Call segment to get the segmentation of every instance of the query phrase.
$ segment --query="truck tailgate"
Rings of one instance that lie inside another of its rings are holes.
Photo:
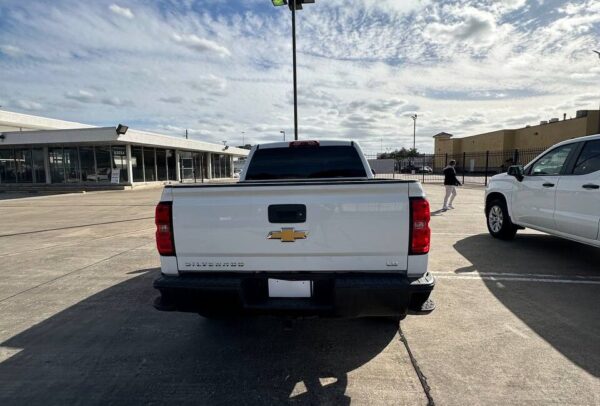
[[[362,271],[395,272],[407,270],[409,235],[409,183],[397,181],[359,181],[355,182],[312,182],[299,183],[210,185],[172,187],[173,209],[173,226],[178,269],[182,271],[249,271],[314,271],[332,272]],[[269,206],[282,205],[278,208],[305,208],[305,219],[292,220],[284,218],[287,223],[274,222],[276,216],[269,217]]]

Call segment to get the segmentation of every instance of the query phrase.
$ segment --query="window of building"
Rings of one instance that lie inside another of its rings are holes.
[[[31,149],[14,149],[16,168],[16,178],[17,183],[33,183],[33,170],[32,156]]]
[[[65,178],[66,182],[71,183],[76,183],[81,181],[80,175],[79,156],[77,147],[70,147],[66,148],[63,148],[63,152],[65,169]]]
[[[126,153],[126,146],[112,146],[113,164],[113,170],[120,170],[120,182],[128,182],[127,160]]]
[[[176,161],[175,152],[172,150],[168,150],[166,151],[168,174],[168,180],[170,180],[174,181],[177,179],[176,166]]]
[[[107,183],[111,181],[111,171],[112,167],[111,162],[111,154],[109,146],[98,146],[95,148],[96,156],[96,173],[97,181]]]
[[[14,149],[0,149],[0,183],[15,183],[17,178],[16,171],[16,166],[14,156]]]
[[[65,183],[65,173],[63,152],[63,148],[49,148],[48,151],[51,183]]]
[[[144,157],[145,179],[146,182],[151,182],[156,181],[155,154],[155,148],[150,148],[144,147],[143,149]]]
[[[163,149],[156,149],[156,159],[157,175],[157,179],[160,181],[166,181],[167,179],[167,170],[166,151]]]
[[[141,147],[131,147],[132,153],[131,152],[132,157],[132,161],[133,181],[136,182],[144,182],[144,168],[143,151]]]
[[[84,147],[80,147],[79,150],[81,166],[81,178],[83,182],[95,182],[98,180],[97,178],[95,166],[94,149],[92,146],[86,146]]]
[[[46,175],[44,157],[44,153],[43,149],[39,148],[34,148],[32,151],[32,158],[33,168],[34,182],[39,183],[46,183]]]

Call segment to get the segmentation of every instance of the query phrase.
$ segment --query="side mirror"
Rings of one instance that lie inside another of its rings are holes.
[[[513,176],[519,181],[522,181],[524,178],[524,169],[522,165],[513,165],[515,166],[510,166],[508,169],[508,175]]]

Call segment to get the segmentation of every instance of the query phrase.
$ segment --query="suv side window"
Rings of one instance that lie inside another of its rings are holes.
[[[555,176],[560,175],[562,170],[566,163],[570,153],[578,145],[574,143],[575,144],[570,144],[559,147],[549,152],[543,156],[533,164],[528,174],[532,176]]]
[[[600,140],[596,140],[592,141],[588,141],[584,146],[574,167],[573,172],[574,175],[583,175],[598,171],[600,171]]]

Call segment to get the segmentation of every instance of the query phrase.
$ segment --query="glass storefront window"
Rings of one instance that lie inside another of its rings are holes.
[[[123,146],[112,146],[113,164],[113,170],[120,170],[120,182],[128,182],[127,160],[126,153],[126,148]]]
[[[167,158],[168,176],[168,180],[170,180],[174,181],[177,179],[176,168],[176,161],[175,152],[172,150],[167,150],[166,152]]]
[[[158,175],[157,179],[160,181],[166,181],[167,179],[167,170],[166,151],[162,149],[156,149],[156,159],[157,175]]]
[[[16,183],[29,183],[33,182],[32,162],[31,149],[15,149],[16,177]]]
[[[141,147],[131,147],[132,153],[131,152],[132,157],[133,182],[143,182],[144,180],[143,152]]]
[[[81,166],[81,178],[83,182],[96,182],[97,178],[95,168],[94,147],[90,146],[86,146],[84,147],[80,147],[79,150]]]
[[[79,162],[78,149],[75,147],[70,147],[66,148],[63,148],[64,161],[65,167],[65,178],[67,183],[75,183],[80,182],[80,175]]]
[[[110,146],[99,146],[95,148],[96,156],[96,178],[98,182],[109,183],[111,180],[111,167]]]
[[[0,183],[15,183],[17,178],[16,173],[16,166],[14,156],[14,149],[0,149]]]
[[[39,148],[34,148],[32,151],[33,173],[34,177],[34,182],[39,183],[46,183],[46,174],[44,160],[44,153],[43,149]]]
[[[204,178],[203,173],[202,166],[202,162],[203,154],[201,153],[195,153],[193,154],[194,158],[194,170],[196,181],[202,180]]]
[[[63,148],[49,148],[48,152],[49,158],[50,174],[52,183],[63,183],[65,180],[65,174],[63,154]]]
[[[144,157],[145,179],[146,182],[151,182],[156,181],[155,164],[155,152],[154,148],[148,148],[144,147]]]

